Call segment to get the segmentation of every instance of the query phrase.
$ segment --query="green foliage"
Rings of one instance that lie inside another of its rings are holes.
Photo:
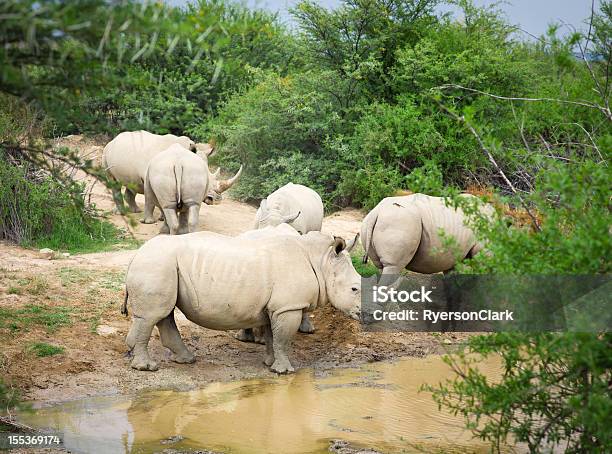
[[[230,98],[212,127],[212,133],[222,150],[217,161],[224,165],[236,167],[240,163],[245,164],[245,173],[234,191],[235,195],[241,199],[262,198],[283,184],[290,182],[306,184],[323,194],[333,190],[333,182],[338,179],[342,162],[331,165],[338,157],[327,144],[328,138],[342,128],[342,121],[339,114],[337,100],[330,94],[320,89],[327,82],[325,77],[317,73],[308,73],[285,77],[272,73],[253,72],[258,80],[251,89]]]
[[[75,184],[67,187],[51,177],[32,171],[32,167],[26,164],[17,165],[7,154],[0,152],[0,219],[0,237],[28,246],[47,247],[54,249],[66,249],[72,251],[97,250],[106,244],[120,241],[119,231],[111,224],[92,216],[85,208],[81,185]]]
[[[612,448],[612,428],[609,423],[612,416],[612,400],[609,393],[609,385],[612,378],[612,337],[609,333],[597,334],[586,333],[562,334],[553,333],[537,334],[498,333],[488,336],[477,336],[470,339],[467,349],[446,358],[457,376],[438,387],[424,386],[439,404],[464,417],[468,428],[476,436],[490,443],[496,451],[508,443],[525,443],[531,452],[548,452],[553,446],[570,453],[587,452],[609,452]],[[479,359],[493,354],[500,358],[502,370],[502,381],[492,380],[478,370]]]
[[[351,259],[356,271],[363,277],[368,277],[378,274],[378,269],[370,262],[364,264],[361,255],[352,254]]]
[[[64,353],[65,348],[61,346],[52,345],[47,343],[41,342],[31,343],[28,347],[28,351],[32,352],[38,357],[43,357],[52,356]]]

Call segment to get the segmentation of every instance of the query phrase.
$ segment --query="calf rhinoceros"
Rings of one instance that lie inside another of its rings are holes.
[[[154,325],[158,327],[162,344],[173,352],[173,360],[180,363],[192,363],[195,359],[182,341],[174,320],[174,308],[178,307],[189,320],[204,327],[217,330],[231,330],[264,326],[266,345],[265,364],[278,373],[293,372],[287,355],[290,342],[297,331],[304,311],[328,303],[357,320],[360,312],[360,277],[353,267],[343,239],[315,232],[300,236],[279,235],[256,240],[233,238],[210,232],[198,232],[179,236],[163,235],[153,238],[140,248],[129,266],[126,279],[126,296],[122,311],[126,315],[129,302],[133,314],[132,323],[126,341],[134,356],[130,366],[139,370],[157,370],[158,366],[149,356],[147,347]]]
[[[126,186],[125,197],[132,212],[140,212],[135,200],[136,193],[144,193],[144,182],[147,168],[152,158],[172,145],[177,144],[205,158],[212,154],[213,148],[207,144],[197,144],[186,136],[176,136],[171,134],[159,135],[142,130],[121,133],[106,145],[103,151],[102,166],[107,172],[110,178],[118,183],[117,187],[113,188],[113,197],[118,211],[122,212],[124,208],[121,187]],[[216,181],[217,174],[211,174],[209,188],[209,192],[206,202],[211,204],[213,199],[218,199],[221,192],[228,189],[236,180],[238,176],[226,181]]]
[[[320,231],[322,224],[324,213],[324,208],[321,198],[317,192],[303,185],[289,183],[284,186],[271,193],[266,199],[263,199],[256,214],[255,229],[259,229],[268,226],[274,226],[284,223],[291,225],[298,233],[303,234],[312,231]]]
[[[162,211],[165,222],[159,233],[181,234],[196,231],[201,203],[207,194],[210,181],[207,162],[199,156],[177,144],[173,144],[169,148],[154,156],[151,160],[146,173],[144,189],[145,197],[145,223],[153,222],[153,212],[155,205]]]
[[[414,194],[406,196],[385,198],[364,218],[361,229],[362,243],[365,251],[364,262],[370,257],[375,265],[386,275],[399,275],[404,268],[420,273],[434,273],[447,271],[453,268],[459,260],[474,256],[483,248],[483,244],[479,242],[471,228],[466,224],[467,218],[463,211],[446,205],[443,198],[419,194]],[[490,205],[482,204],[478,209],[487,217],[493,216],[494,210]],[[475,197],[465,193],[463,197]],[[447,237],[452,244],[448,245]]]

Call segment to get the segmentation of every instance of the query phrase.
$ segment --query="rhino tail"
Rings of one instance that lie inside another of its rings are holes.
[[[362,242],[364,249],[364,254],[362,258],[362,263],[365,264],[368,262],[369,254],[371,246],[374,228],[376,224],[378,217],[378,212],[372,211],[366,218],[364,227],[362,230]],[[372,220],[367,218],[372,214]]]
[[[127,308],[128,302],[128,291],[126,286],[126,288],[125,295],[123,304],[121,308],[121,314],[128,316],[128,306]]]
[[[183,204],[181,197],[182,174],[182,166],[176,165],[174,167],[174,172],[176,184],[176,197],[177,209],[181,209]]]

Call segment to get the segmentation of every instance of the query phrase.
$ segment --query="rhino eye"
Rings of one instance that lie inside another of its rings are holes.
[[[358,288],[357,287],[353,287],[350,289],[354,292],[358,291]]]

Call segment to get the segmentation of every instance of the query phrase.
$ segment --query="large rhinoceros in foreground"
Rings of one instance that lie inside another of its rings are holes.
[[[406,196],[385,198],[366,216],[362,223],[361,232],[362,243],[365,251],[364,262],[370,257],[374,264],[387,275],[399,275],[404,268],[420,273],[434,273],[447,271],[453,268],[459,261],[473,256],[483,249],[483,244],[478,241],[472,229],[466,224],[468,220],[463,211],[446,205],[444,198],[430,196],[422,194],[414,194]],[[482,203],[479,207],[480,212],[488,217],[494,216],[494,210],[490,205]],[[461,196],[476,198],[468,193]]]
[[[271,193],[266,199],[263,199],[257,212],[254,229],[258,229],[270,226],[274,226],[284,223],[291,225],[298,233],[303,234],[313,231],[321,231],[324,212],[324,208],[321,198],[317,192],[303,185],[289,183],[284,186]]]
[[[298,237],[283,235],[255,240],[233,238],[209,232],[198,232],[179,236],[164,235],[153,238],[140,248],[129,266],[126,279],[126,297],[122,312],[127,315],[128,302],[133,312],[132,323],[126,341],[133,354],[132,367],[139,370],[155,370],[159,367],[149,356],[147,347],[154,325],[158,327],[162,344],[173,352],[173,360],[180,363],[191,363],[196,359],[183,343],[174,320],[174,308],[178,307],[190,321],[210,329],[223,330],[264,327],[266,342],[265,364],[278,374],[294,371],[287,356],[291,340],[297,331],[302,318],[302,311],[329,302],[336,308],[355,319],[360,317],[360,277],[353,267],[343,239],[315,232]]]
[[[113,188],[113,197],[118,211],[122,212],[124,208],[121,187],[126,186],[125,196],[131,212],[140,212],[135,200],[136,193],[144,193],[144,183],[147,169],[152,158],[172,145],[177,144],[199,155],[205,160],[213,152],[213,148],[207,144],[197,144],[186,136],[176,136],[171,134],[159,135],[142,130],[121,133],[107,144],[103,150],[102,165],[112,180],[118,182],[121,186]],[[217,173],[209,175],[210,184],[208,197],[205,201],[209,203],[220,198],[220,193],[228,189],[235,181],[237,177],[224,181],[217,181]]]
[[[256,230],[251,230],[240,234],[237,238],[256,240],[265,239],[274,236],[286,235],[293,236],[300,236],[300,234],[292,227],[285,223],[273,227],[269,226]],[[239,340],[245,342],[265,343],[262,330],[254,329],[242,329],[235,337]],[[309,317],[311,312],[305,310],[302,315],[302,319],[298,331],[304,333],[314,333],[314,327]],[[349,254],[358,241],[358,235],[348,242],[345,249]]]

